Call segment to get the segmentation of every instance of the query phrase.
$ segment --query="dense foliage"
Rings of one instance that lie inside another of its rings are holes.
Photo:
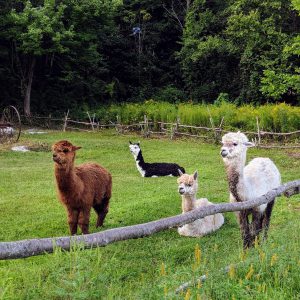
[[[135,0],[10,0],[0,2],[0,67],[1,105],[14,104],[23,109],[26,114],[33,112],[44,114],[53,111],[64,111],[68,108],[85,105],[96,107],[109,103],[117,103],[129,101],[138,102],[151,98],[174,103],[190,100],[197,102],[213,103],[220,95],[224,95],[228,100],[237,104],[251,103],[260,104],[268,102],[283,101],[292,104],[299,104],[300,78],[299,80],[300,5],[298,0],[193,0],[166,0],[162,1],[148,0],[139,1]]]

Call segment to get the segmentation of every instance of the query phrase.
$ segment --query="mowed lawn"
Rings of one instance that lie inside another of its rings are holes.
[[[64,252],[57,249],[54,253],[18,260],[0,261],[0,299],[277,299],[300,299],[300,195],[287,199],[283,197],[277,199],[272,217],[268,242],[244,253],[238,226],[233,212],[225,214],[225,224],[219,231],[202,238],[189,238],[179,236],[176,229],[171,229],[143,238],[115,243],[102,248],[83,250],[78,247],[70,252]],[[198,197],[206,197],[213,202],[227,202],[229,197],[224,165],[219,154],[220,146],[202,143],[198,140],[145,139],[132,135],[118,135],[111,130],[98,133],[49,132],[41,135],[22,135],[18,144],[48,145],[65,138],[81,148],[77,153],[76,164],[94,160],[109,170],[113,177],[113,194],[104,226],[101,230],[142,223],[181,213],[181,199],[177,191],[176,177],[142,178],[138,172],[133,158],[129,151],[128,142],[140,140],[145,162],[175,162],[184,167],[188,173],[199,171],[199,188]],[[51,151],[42,151],[22,153],[10,151],[6,145],[0,145],[0,217],[1,223],[0,242],[36,238],[65,236],[69,234],[65,210],[57,199]],[[300,166],[299,151],[248,149],[248,160],[258,156],[269,156],[281,171],[283,183],[300,178]],[[206,281],[178,294],[173,293],[182,283],[195,279],[204,274],[208,275]],[[91,212],[90,231],[95,232],[96,213]],[[229,272],[224,272],[224,267],[230,265]]]

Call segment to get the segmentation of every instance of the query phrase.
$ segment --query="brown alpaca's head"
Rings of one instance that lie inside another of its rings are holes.
[[[58,166],[64,167],[65,166],[70,165],[74,163],[75,155],[76,150],[80,149],[82,147],[79,147],[72,145],[69,141],[63,140],[56,143],[52,146],[53,160],[56,164]]]

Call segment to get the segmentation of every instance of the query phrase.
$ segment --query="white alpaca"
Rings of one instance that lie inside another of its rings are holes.
[[[226,169],[230,192],[230,202],[241,202],[251,200],[263,195],[274,188],[278,187],[281,183],[281,176],[275,164],[268,158],[256,158],[251,160],[246,167],[246,153],[248,147],[254,146],[242,132],[231,132],[226,134],[222,138],[222,144],[221,153]],[[266,238],[273,206],[275,199],[267,204],[263,204],[256,208],[238,212],[237,215],[243,238],[244,248],[251,246],[262,229],[264,229],[264,237]],[[252,213],[252,222],[250,225],[248,217]]]
[[[197,179],[198,175],[197,171],[192,175],[184,174],[179,170],[181,177],[177,181],[179,185],[178,191],[182,196],[182,213],[185,213],[199,207],[205,207],[214,204],[210,202],[205,198],[196,199],[196,194],[198,190],[198,184]],[[224,222],[224,218],[221,213],[217,213],[217,214],[204,217],[205,218],[198,219],[191,223],[183,225],[183,226],[178,228],[178,233],[183,236],[200,237],[210,233],[217,230],[222,226]]]

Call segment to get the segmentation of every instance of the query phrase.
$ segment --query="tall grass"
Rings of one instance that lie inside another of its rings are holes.
[[[284,103],[276,104],[269,104],[257,107],[250,105],[237,106],[231,103],[223,102],[219,105],[210,105],[186,103],[181,103],[176,105],[165,102],[157,102],[153,100],[149,100],[142,103],[130,103],[99,108],[96,112],[97,117],[104,123],[111,121],[115,121],[118,115],[121,119],[122,123],[128,124],[142,121],[145,114],[152,121],[174,122],[179,116],[181,124],[200,126],[211,126],[210,119],[211,117],[216,127],[224,117],[224,124],[226,129],[236,129],[256,131],[256,117],[259,117],[260,127],[264,131],[285,132],[300,130],[300,107],[294,107]]]

